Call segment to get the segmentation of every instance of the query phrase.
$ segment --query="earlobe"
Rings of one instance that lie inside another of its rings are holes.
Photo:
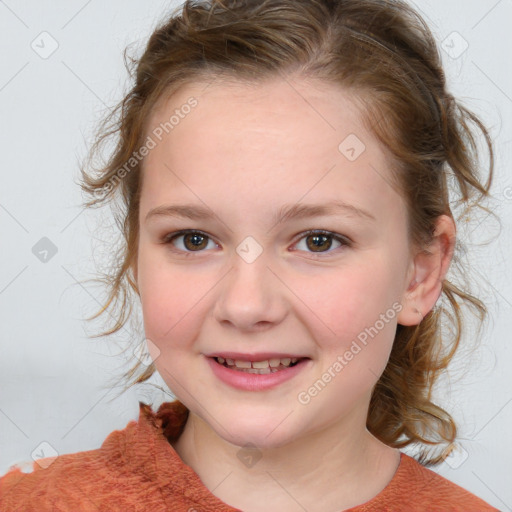
[[[431,244],[416,254],[413,261],[406,290],[404,292],[402,303],[403,308],[397,318],[397,322],[402,325],[411,326],[419,324],[426,314],[434,307],[442,292],[442,285],[452,259],[455,245],[455,223],[449,215],[442,215],[438,219]]]

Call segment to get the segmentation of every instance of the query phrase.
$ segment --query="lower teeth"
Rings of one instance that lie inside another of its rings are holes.
[[[233,369],[237,371],[240,371],[253,374],[267,374],[274,373],[278,371],[280,371],[276,368],[269,368],[271,367],[261,369],[249,368],[251,369],[246,369],[234,367],[229,367],[227,368]]]

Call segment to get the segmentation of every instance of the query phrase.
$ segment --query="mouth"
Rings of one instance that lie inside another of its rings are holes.
[[[230,352],[211,354],[206,357],[214,376],[228,386],[240,390],[254,392],[268,391],[275,388],[294,378],[312,366],[313,360],[308,357],[303,357],[298,354],[274,353],[255,353],[251,354]]]
[[[305,360],[310,359],[306,357],[299,357],[274,358],[258,361],[239,360],[237,359],[225,358],[218,356],[220,357],[210,357],[218,364],[232,370],[240,372],[263,375],[267,374],[276,373],[295,366]]]

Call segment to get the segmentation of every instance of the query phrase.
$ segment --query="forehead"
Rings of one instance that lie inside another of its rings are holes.
[[[185,137],[192,135],[203,142],[202,147],[207,149],[214,137],[216,145],[219,141],[229,146],[236,140],[245,139],[250,133],[253,137],[264,139],[276,134],[280,136],[278,149],[283,150],[286,141],[299,140],[322,150],[328,147],[338,150],[338,139],[349,132],[367,140],[372,136],[363,126],[358,106],[358,97],[334,85],[316,80],[275,78],[260,82],[251,82],[223,79],[191,83],[181,87],[169,98],[163,97],[155,107],[149,121],[150,129],[160,126],[170,119],[173,113],[179,114],[182,109],[188,111],[180,116],[179,123],[172,127],[169,140],[174,139],[176,145]],[[197,104],[189,113],[187,105],[193,97]],[[220,129],[212,130],[214,124]],[[186,130],[187,126],[196,130]]]
[[[363,122],[359,109],[361,104],[355,95],[332,84],[283,78],[252,84],[234,81],[198,82],[184,86],[169,98],[157,105],[148,123],[148,133],[151,137],[160,126],[160,139],[144,161],[144,183],[151,187],[152,194],[172,196],[187,188],[215,196],[220,188],[233,190],[242,205],[248,201],[256,204],[263,193],[268,201],[279,190],[290,200],[297,201],[307,194],[309,199],[324,199],[326,194],[355,203],[373,205],[373,210],[390,206],[399,196],[394,188],[388,155]]]

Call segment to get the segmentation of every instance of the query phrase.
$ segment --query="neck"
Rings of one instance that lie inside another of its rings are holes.
[[[208,489],[221,500],[233,507],[249,512],[269,511],[268,503],[272,503],[272,510],[301,511],[339,511],[355,506],[370,500],[385,488],[395,473],[399,463],[400,453],[377,440],[365,427],[366,411],[355,411],[351,416],[320,430],[306,434],[284,445],[262,449],[241,448],[223,439],[201,418],[190,412],[185,428],[179,439],[172,444],[174,448],[184,462],[194,470]]]

